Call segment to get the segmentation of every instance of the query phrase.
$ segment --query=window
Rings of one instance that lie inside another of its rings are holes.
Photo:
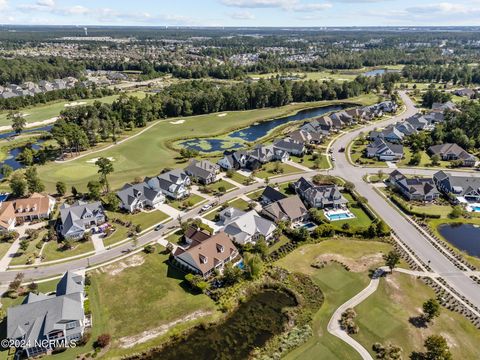
[[[78,326],[78,321],[72,321],[66,324],[66,330],[69,330],[74,328]]]

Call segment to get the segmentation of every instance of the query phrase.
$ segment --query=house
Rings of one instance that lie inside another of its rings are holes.
[[[302,129],[298,129],[288,134],[289,138],[297,142],[302,142],[305,144],[319,144],[323,141],[324,135],[324,133],[315,131],[309,131]]]
[[[239,163],[235,160],[235,157],[234,157],[232,152],[225,152],[223,157],[219,160],[218,161],[218,165],[223,169],[228,170],[239,169],[240,167]]]
[[[278,200],[265,206],[262,211],[261,214],[267,218],[277,223],[281,221],[287,221],[293,223],[291,224],[302,222],[308,218],[309,214],[308,210],[298,195],[295,195]]]
[[[276,225],[271,221],[263,218],[254,210],[246,212],[230,207],[225,209],[219,214],[220,222],[223,226],[222,230],[236,243],[243,245],[247,243],[255,243],[259,238],[264,237],[267,241],[271,239],[276,228]]]
[[[193,242],[186,250],[178,247],[174,254],[174,258],[178,263],[194,273],[206,278],[213,274],[217,270],[221,271],[225,265],[239,256],[238,250],[232,242],[227,234],[223,232],[220,232],[200,242]]]
[[[308,206],[316,208],[337,208],[342,207],[348,203],[341,193],[337,185],[316,185],[302,177],[298,181],[293,184],[296,192],[300,197]]]
[[[405,120],[405,122],[409,124],[412,128],[418,131],[423,130],[428,130],[432,129],[432,123],[427,116],[421,115],[415,115]]]
[[[143,182],[138,184],[126,184],[121,190],[116,193],[121,202],[120,207],[130,212],[138,211],[147,207],[153,208],[165,201],[165,197],[161,191],[152,189],[146,182]]]
[[[391,186],[395,189],[399,191],[406,199],[411,200],[428,202],[438,198],[440,194],[437,189],[434,182],[432,178],[409,178],[405,177],[402,173],[395,169],[390,175],[388,181]]]
[[[184,170],[180,169],[175,169],[161,174],[156,177],[147,179],[147,183],[149,187],[157,191],[161,191],[164,195],[174,199],[179,199],[185,197],[189,195],[189,191],[188,187],[191,183],[190,177],[188,175]]]
[[[462,202],[480,202],[480,178],[478,178],[467,176],[452,176],[442,171],[439,171],[433,175],[433,180],[439,191],[447,195],[455,197],[458,200]]]
[[[372,158],[376,157],[378,160],[385,161],[394,161],[399,160],[403,158],[403,146],[399,144],[393,144],[389,142],[382,140],[384,139],[377,138],[371,143],[367,146],[366,151],[366,155],[368,158]]]
[[[0,230],[1,232],[5,232],[12,231],[14,228],[16,224],[16,216],[14,207],[12,202],[4,202],[0,204]]]
[[[288,152],[282,149],[278,148],[273,145],[267,145],[265,146],[259,145],[249,152],[248,151],[247,166],[249,161],[257,161],[262,164],[265,164],[269,162],[276,161],[286,162],[289,158]]]
[[[274,148],[282,150],[286,152],[291,155],[299,156],[303,156],[303,155],[305,151],[305,147],[304,142],[299,142],[294,140],[290,138],[286,138],[274,142]]]
[[[63,238],[70,239],[81,239],[87,231],[92,227],[102,224],[106,221],[106,216],[102,205],[100,201],[89,203],[78,201],[71,205],[63,204],[60,208],[60,222],[58,227],[58,231]]]
[[[476,165],[477,159],[476,157],[470,154],[458,145],[454,143],[446,143],[439,145],[434,145],[429,148],[428,151],[431,155],[439,155],[442,160],[447,161],[457,160],[461,160],[463,166],[468,166],[472,167]]]
[[[71,346],[71,342],[80,340],[89,322],[85,315],[84,306],[85,295],[84,290],[84,276],[70,271],[63,275],[57,286],[54,294],[35,293],[31,292],[25,298],[22,304],[7,308],[7,338],[11,340],[18,340],[18,344],[24,344],[17,349],[23,352],[25,357],[31,357],[50,353],[53,349]]]
[[[211,236],[210,232],[204,229],[202,229],[192,224],[187,229],[184,234],[184,239],[187,244],[198,243],[202,242],[207,239],[211,237]]]
[[[456,106],[452,101],[449,101],[445,103],[433,103],[432,106],[432,111],[438,112],[453,111],[458,111],[457,107]]]
[[[195,179],[201,183],[207,185],[216,181],[217,179],[217,175],[220,169],[220,166],[211,162],[207,160],[200,160],[192,159],[189,165],[184,169],[187,174],[194,179]]]
[[[12,201],[15,211],[15,215],[17,220],[24,221],[30,221],[36,219],[48,219],[50,215],[54,208],[56,202],[54,198],[46,194],[34,193],[27,198],[21,199],[17,199]]]
[[[473,98],[476,94],[476,92],[474,90],[466,88],[462,88],[464,89],[459,89],[455,91],[454,92],[455,95],[462,97]]]
[[[260,197],[261,200],[260,200],[262,204],[269,204],[286,198],[287,196],[282,193],[276,189],[270,186],[267,186],[262,193]]]
[[[224,153],[224,157],[217,162],[222,168],[227,170],[232,169],[241,169],[245,168],[253,171],[259,169],[262,165],[272,161],[277,161],[286,162],[289,158],[289,153],[282,149],[278,148],[273,145],[259,145],[250,151],[242,150],[236,151],[231,153],[229,152]]]
[[[403,131],[409,132],[413,130],[411,127],[396,125],[391,125],[379,131],[375,130],[370,132],[368,138],[371,140],[381,139],[387,141],[394,143],[401,143],[406,135]]]

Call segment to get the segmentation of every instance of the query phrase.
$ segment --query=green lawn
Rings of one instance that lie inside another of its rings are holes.
[[[11,247],[12,243],[6,242],[0,242],[0,259],[4,257],[7,252],[10,247]]]
[[[362,144],[359,140],[354,140],[349,147],[350,151],[350,158],[353,163],[356,164],[375,167],[388,167],[384,161],[379,161],[374,158],[369,158],[365,157],[365,150],[368,145],[368,141]]]
[[[114,224],[114,225],[116,229],[114,233],[107,237],[102,239],[104,246],[107,247],[111,246],[121,241],[126,239],[128,237],[129,229],[119,224]]]
[[[166,265],[168,255],[151,254],[149,255],[136,255],[146,260],[143,264],[125,269],[116,275],[112,275],[111,271],[118,266],[114,264],[103,268],[99,271],[94,272],[92,279],[92,292],[90,296],[92,304],[100,310],[94,317],[93,322],[98,329],[111,334],[113,342],[112,350],[108,353],[108,357],[120,358],[125,354],[148,348],[162,339],[156,339],[127,350],[123,350],[118,347],[118,340],[123,337],[137,335],[144,332],[180,319],[197,311],[203,311],[215,313],[215,306],[212,300],[205,295],[194,295],[185,289],[183,282],[184,274]],[[187,325],[193,325],[199,321],[191,321]]]
[[[411,160],[412,156],[412,151],[409,147],[405,146],[404,149],[404,159],[401,160],[398,164],[398,166],[403,167],[410,167],[414,166],[425,167],[433,167],[431,164],[431,159],[429,155],[424,151],[420,151],[421,155],[421,160],[419,164],[417,165],[413,165],[409,164]],[[441,161],[440,160],[439,165],[435,166],[435,168],[447,168],[450,164],[450,162],[446,161]]]
[[[280,163],[277,165],[277,162],[271,162],[262,166],[262,167],[259,171],[255,173],[255,176],[259,178],[263,178],[279,176],[295,173],[302,172],[302,170],[298,168],[288,164],[284,163]],[[280,172],[276,173],[275,172],[275,171],[278,165],[280,167],[279,168]]]
[[[135,214],[131,214],[116,212],[107,212],[107,217],[111,220],[114,218],[120,219],[124,221],[131,221],[135,225],[140,225],[143,231],[169,218],[170,216],[166,214],[159,210],[155,210],[153,211],[147,211],[149,212],[143,211]]]
[[[234,207],[241,210],[247,211],[248,209],[249,203],[243,199],[241,198],[239,198],[230,202],[229,201],[229,206]]]
[[[171,202],[167,204],[179,210],[182,210],[183,206],[184,203],[189,202],[191,206],[192,207],[206,200],[205,199],[199,195],[195,194],[192,194],[187,198],[171,201]]]
[[[297,163],[307,167],[311,169],[328,169],[330,166],[326,155],[324,154],[318,154],[320,159],[318,164],[316,164],[314,158],[313,160],[313,155],[305,155],[302,157],[291,156],[291,160]]]
[[[241,174],[236,171],[235,171],[230,179],[238,183],[243,185],[248,179],[249,178]]]
[[[430,214],[431,215],[439,215],[443,218],[447,218],[453,209],[451,205],[447,203],[443,204],[431,203],[425,203],[425,204],[418,202],[412,201],[408,201],[399,194],[395,193],[394,192],[393,196],[413,212]],[[382,189],[383,193],[387,195],[393,194],[387,189]]]
[[[92,241],[78,241],[74,242],[74,247],[70,250],[63,251],[59,249],[59,244],[55,241],[50,241],[44,245],[42,256],[43,256],[43,262],[58,260],[70,257],[75,256],[94,251],[94,247]]]
[[[360,329],[359,333],[353,337],[374,355],[371,349],[373,343],[378,342],[383,344],[390,343],[400,346],[403,350],[402,357],[406,360],[412,351],[418,351],[423,349],[423,342],[427,336],[440,334],[446,337],[451,349],[454,359],[471,359],[478,353],[478,345],[480,341],[480,332],[466,318],[461,315],[442,308],[440,316],[434,320],[432,325],[427,328],[417,328],[409,322],[409,318],[421,315],[421,309],[423,302],[430,298],[434,298],[435,294],[432,289],[416,278],[408,275],[396,273],[382,280],[377,291],[355,308],[358,315],[355,321]]]
[[[178,159],[178,153],[171,149],[170,142],[184,138],[221,135],[227,133],[232,130],[241,128],[262,120],[270,119],[294,113],[306,108],[318,106],[324,106],[343,102],[322,101],[324,102],[299,103],[276,108],[270,108],[246,111],[226,112],[226,116],[219,118],[218,114],[211,114],[182,118],[183,123],[175,123],[180,119],[176,118],[158,121],[151,129],[132,139],[124,142],[112,148],[63,164],[53,163],[38,167],[38,172],[49,191],[54,191],[56,181],[64,181],[69,189],[74,185],[81,191],[85,191],[88,181],[98,179],[97,168],[91,160],[100,157],[110,157],[114,159],[114,172],[110,177],[110,183],[113,189],[117,189],[138,176],[155,176],[163,169],[167,167],[185,167],[185,161]],[[364,103],[373,103],[371,96],[363,96],[347,100],[351,102]]]
[[[277,250],[284,245],[290,242],[290,241],[286,236],[282,234],[279,240],[270,246],[268,250],[269,250],[269,254],[270,254]]]
[[[177,244],[181,243],[183,238],[183,234],[181,230],[178,230],[174,232],[166,237],[166,240],[172,243]]]
[[[41,230],[36,238],[29,241],[28,247],[26,251],[19,250],[15,257],[12,258],[10,265],[25,265],[29,259],[34,260],[35,258],[35,254],[39,254],[40,250],[36,246],[38,243],[42,244],[42,240],[48,230]]]
[[[349,224],[351,228],[367,228],[371,225],[372,221],[361,207],[354,207],[351,205],[355,202],[350,194],[346,193],[341,193],[349,202],[348,207],[351,212],[355,215],[355,218],[347,220],[330,221],[332,226],[337,229],[341,229],[344,224]]]
[[[224,187],[226,192],[227,191],[237,189],[237,187],[231,183],[222,179],[218,181],[217,181],[214,183],[207,185],[207,189],[208,188],[214,192],[218,192],[220,187]]]

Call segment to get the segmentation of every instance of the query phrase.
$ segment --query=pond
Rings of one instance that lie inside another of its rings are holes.
[[[17,156],[22,152],[25,147],[21,146],[22,147],[16,147],[9,150],[8,155],[6,159],[0,162],[0,168],[4,165],[8,165],[12,167],[14,171],[15,170],[25,167],[25,165],[20,162],[16,160]],[[41,139],[40,139],[30,145],[31,149],[34,150],[38,150],[41,148],[41,144],[45,142],[45,140]],[[4,176],[0,175],[0,179]]]
[[[136,356],[131,359],[156,360],[172,360],[180,359],[184,360],[215,359],[243,360],[248,358],[250,353],[257,347],[262,347],[273,336],[282,332],[288,319],[283,312],[285,308],[297,305],[296,300],[290,295],[282,291],[272,290],[265,290],[253,296],[247,301],[239,306],[239,308],[222,323],[208,328],[198,327],[183,340],[173,342],[162,349],[152,351],[147,355]]]
[[[387,73],[398,73],[401,71],[397,70],[381,69],[375,69],[364,73],[364,76],[369,77],[374,77],[378,75],[383,75]]]
[[[457,248],[465,252],[469,255],[477,257],[480,257],[480,228],[478,225],[468,224],[459,224],[448,224],[440,225],[438,229],[440,234],[449,242]]]
[[[223,139],[215,138],[190,139],[179,143],[181,146],[204,152],[214,152],[241,148],[245,142],[253,142],[267,135],[272,130],[279,126],[295,121],[299,121],[315,117],[321,116],[327,113],[337,111],[344,109],[351,105],[333,105],[308,109],[300,111],[296,114],[254,124],[246,128],[229,133]]]

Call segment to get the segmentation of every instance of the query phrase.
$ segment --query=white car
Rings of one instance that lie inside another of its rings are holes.
[[[202,206],[201,211],[203,212],[208,210],[211,209],[212,205],[210,204],[204,204],[206,205]]]

